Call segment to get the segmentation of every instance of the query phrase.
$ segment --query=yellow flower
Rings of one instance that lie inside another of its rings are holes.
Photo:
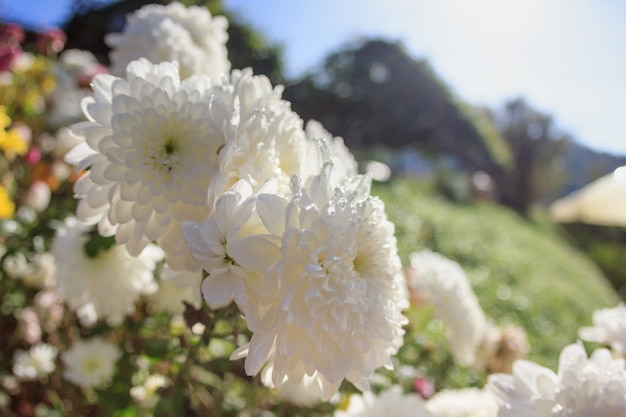
[[[11,152],[16,154],[21,155],[25,154],[28,150],[28,144],[19,129],[13,128],[6,131],[0,131],[0,148],[5,152]]]
[[[13,217],[15,209],[15,205],[11,199],[6,189],[2,186],[0,186],[0,219],[10,219]]]
[[[0,106],[0,149],[4,152],[21,155],[25,154],[28,150],[28,144],[26,139],[22,134],[20,130],[14,127],[8,130],[4,130],[11,124],[11,119],[5,112],[5,108]]]
[[[7,127],[11,124],[11,119],[6,113],[5,107],[4,106],[0,106],[0,129],[4,130]]]

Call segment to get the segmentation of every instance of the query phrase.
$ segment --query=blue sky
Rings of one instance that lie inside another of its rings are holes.
[[[614,0],[385,0],[224,0],[226,6],[263,33],[270,42],[283,44],[288,75],[296,76],[308,70],[313,72],[327,53],[337,50],[349,41],[365,36],[382,36],[403,42],[413,56],[427,59],[439,75],[459,97],[470,103],[494,107],[513,97],[524,96],[532,106],[553,116],[558,127],[594,149],[626,154],[626,54],[623,49],[626,44],[626,2]],[[21,14],[41,26],[60,22],[72,0],[0,0],[0,17],[13,13]]]

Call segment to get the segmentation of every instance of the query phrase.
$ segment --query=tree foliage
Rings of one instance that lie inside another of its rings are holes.
[[[499,175],[506,170],[509,159],[506,143],[501,138],[498,131],[488,126],[489,121],[456,98],[436,75],[426,61],[414,59],[407,55],[400,44],[379,39],[365,41],[353,47],[349,46],[329,56],[320,72],[306,76],[286,89],[285,95],[292,103],[294,109],[305,119],[317,119],[335,135],[342,136],[351,148],[361,148],[379,145],[395,149],[411,146],[416,146],[427,152],[453,154],[468,168],[485,170],[493,175]]]
[[[571,143],[571,139],[566,135],[555,128],[552,117],[534,109],[522,99],[516,99],[506,102],[501,111],[494,116],[501,133],[506,140],[513,156],[514,169],[503,176],[495,178],[499,191],[500,200],[504,204],[523,214],[528,214],[530,209],[541,197],[551,194],[563,184],[564,174],[562,168],[558,163],[558,158]]]

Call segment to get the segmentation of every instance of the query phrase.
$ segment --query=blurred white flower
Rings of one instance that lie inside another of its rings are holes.
[[[622,356],[626,356],[626,306],[622,302],[615,308],[602,309],[594,311],[592,318],[593,326],[589,327],[584,327],[579,330],[579,337],[587,341],[601,343],[610,346],[615,353]]]
[[[464,388],[466,389],[452,390],[446,389],[437,393],[431,398],[427,400],[425,407],[434,417],[497,417],[499,407],[493,394],[489,391],[476,388]]]
[[[92,325],[98,318],[104,318],[110,325],[120,325],[127,314],[134,312],[136,299],[141,295],[155,292],[157,288],[153,275],[156,265],[163,257],[162,249],[150,244],[136,257],[131,256],[123,246],[113,244],[110,248],[100,250],[96,254],[88,255],[85,246],[89,238],[88,232],[90,228],[81,224],[74,218],[68,218],[62,227],[58,228],[50,250],[56,259],[58,267],[55,291],[68,305],[70,309],[75,310],[84,325]]]
[[[212,16],[206,7],[193,6],[187,7],[176,1],[167,5],[146,5],[128,16],[125,29],[120,33],[106,34],[105,41],[112,49],[110,54],[112,74],[123,75],[129,62],[143,57],[154,63],[166,61],[177,61],[180,67],[181,78],[185,79],[195,74],[201,74],[216,78],[228,72],[230,68],[226,46],[228,21],[223,16]]]
[[[55,361],[57,354],[57,348],[45,343],[38,343],[26,351],[20,349],[16,350],[13,359],[13,374],[20,380],[24,381],[37,380],[41,380],[55,370]]]
[[[34,306],[29,306],[22,309],[22,310],[18,320],[18,330],[25,342],[32,345],[40,341],[42,333],[40,321],[36,310]]]
[[[403,393],[400,386],[395,385],[378,395],[371,392],[366,392],[360,395],[356,394],[350,395],[348,405],[345,410],[336,410],[332,416],[337,417],[433,417],[425,408],[424,401],[417,395],[413,393]]]
[[[428,296],[433,304],[436,316],[441,319],[446,327],[447,336],[451,353],[457,363],[463,366],[485,367],[485,345],[492,341],[496,343],[499,332],[487,319],[484,313],[464,271],[459,264],[441,255],[429,250],[424,250],[410,255],[410,263],[414,273],[409,275],[408,285],[411,289],[419,291]]]
[[[166,253],[169,263],[176,269],[192,268],[196,265],[186,253],[186,246],[179,229],[183,220],[203,221],[208,215],[207,191],[210,180],[218,171],[218,152],[224,144],[223,125],[218,130],[212,129],[211,118],[213,102],[208,95],[208,80],[195,77],[181,82],[175,67],[172,63],[153,64],[144,59],[130,63],[126,80],[103,74],[94,79],[94,97],[83,100],[83,108],[90,121],[74,125],[74,132],[85,137],[84,141],[69,152],[66,159],[80,169],[90,168],[74,185],[75,196],[80,199],[77,214],[81,220],[91,224],[98,223],[100,234],[110,236],[114,234],[118,243],[124,245],[135,257],[152,241],[156,240]]]
[[[114,373],[116,364],[121,355],[121,351],[118,346],[106,341],[99,337],[95,337],[88,340],[79,340],[74,343],[71,348],[62,354],[61,357],[66,367],[63,374],[65,379],[81,387],[101,387],[106,384],[110,383]]]
[[[506,374],[494,374],[489,377],[487,388],[494,393],[500,406],[499,417],[531,416],[536,417],[548,416],[575,417],[613,417],[626,415],[626,372],[624,359],[613,359],[608,349],[596,349],[589,358],[582,343],[566,346],[561,353],[559,360],[558,373],[530,361],[519,360],[514,363],[512,375]]]
[[[279,387],[287,379],[294,383],[300,382],[305,374],[311,376],[317,372],[323,385],[323,397],[326,401],[335,393],[344,378],[363,391],[368,389],[368,377],[380,366],[392,367],[391,359],[403,342],[403,325],[407,322],[401,311],[408,306],[405,284],[397,252],[393,224],[387,220],[382,201],[369,195],[370,183],[366,177],[356,177],[336,188],[329,184],[332,166],[327,163],[321,175],[310,178],[304,187],[296,176],[292,179],[293,198],[289,200],[273,195],[260,194],[257,198],[257,211],[270,232],[282,238],[280,257],[265,273],[265,281],[269,288],[276,288],[278,297],[267,309],[260,322],[248,327],[254,332],[249,347],[241,347],[232,357],[247,356],[245,367],[248,374],[256,374],[268,359],[274,386]],[[274,243],[269,241],[255,243],[257,253],[272,253]]]
[[[56,84],[54,91],[47,96],[49,110],[46,114],[48,124],[53,128],[61,127],[83,120],[84,116],[81,110],[81,100],[90,94],[89,83],[91,79],[88,74],[106,73],[106,67],[99,64],[96,57],[89,51],[73,49],[64,51],[54,63],[53,71]]]
[[[49,186],[45,181],[37,180],[32,183],[23,197],[21,203],[23,207],[29,207],[37,213],[43,212],[48,206],[51,200],[52,192]]]
[[[152,311],[166,312],[172,314],[182,314],[185,310],[185,302],[186,302],[198,308],[202,305],[196,303],[196,292],[193,288],[180,286],[174,281],[166,278],[162,276],[158,283],[158,290],[154,293],[146,296],[146,300]],[[193,274],[201,278],[201,275],[197,272],[179,271],[183,273]]]
[[[202,305],[201,283],[203,279],[203,275],[202,271],[173,270],[166,263],[163,267],[161,274],[161,279],[172,283],[180,289],[185,291],[188,295],[183,299],[199,309]]]
[[[48,332],[53,332],[57,330],[62,321],[65,308],[63,302],[53,288],[50,288],[37,293],[34,298],[34,306],[41,323],[43,329]],[[54,263],[54,257],[50,254],[53,259]]]
[[[161,398],[158,390],[165,387],[169,384],[167,379],[163,376],[158,374],[154,374],[147,377],[143,384],[134,386],[131,388],[130,393],[133,398],[141,408],[154,408]]]
[[[3,262],[3,266],[7,274],[13,278],[22,280],[26,285],[36,288],[48,288],[54,285],[55,281],[56,267],[54,256],[50,253],[46,252],[34,254],[31,259],[27,259],[25,255],[20,252],[16,252],[15,254],[6,256]]]

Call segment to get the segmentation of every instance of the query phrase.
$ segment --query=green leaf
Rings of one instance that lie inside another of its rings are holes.
[[[115,236],[103,237],[96,232],[91,235],[89,240],[85,243],[84,248],[86,255],[91,258],[95,258],[99,255],[100,251],[105,251],[111,248],[115,243]]]

